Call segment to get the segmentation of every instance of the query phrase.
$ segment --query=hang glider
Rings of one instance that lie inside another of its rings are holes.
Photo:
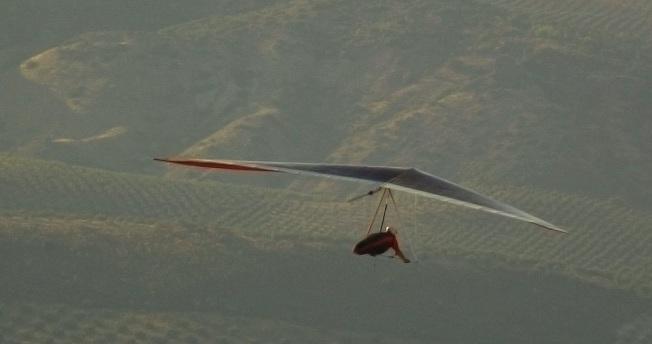
[[[449,181],[414,168],[378,166],[327,164],[256,161],[189,159],[158,159],[154,160],[175,164],[222,170],[282,173],[317,176],[344,180],[359,181],[377,185],[386,189],[401,191],[435,199],[458,205],[480,210],[531,223],[546,229],[558,232],[567,233],[565,230],[541,219],[507,204],[498,201]]]

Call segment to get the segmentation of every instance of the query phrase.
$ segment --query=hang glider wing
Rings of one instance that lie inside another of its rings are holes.
[[[240,171],[279,172],[302,175],[309,175],[378,184],[386,188],[402,191],[496,214],[531,223],[550,230],[566,233],[566,231],[556,226],[516,208],[446,180],[413,168],[376,166],[301,163],[254,161],[187,159],[154,159],[160,161],[176,164],[216,169]]]

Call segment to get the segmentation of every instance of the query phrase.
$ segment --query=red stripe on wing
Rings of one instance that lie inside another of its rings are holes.
[[[278,172],[277,170],[269,169],[261,167],[248,165],[238,164],[232,162],[224,161],[207,160],[193,159],[186,160],[166,159],[160,159],[156,158],[153,160],[176,164],[192,166],[205,168],[220,169],[240,171],[250,171],[273,172]]]

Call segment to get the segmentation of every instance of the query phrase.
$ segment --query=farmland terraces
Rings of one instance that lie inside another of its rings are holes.
[[[85,1],[10,0],[0,19],[0,343],[473,343],[589,343],[652,344],[652,119],[652,2],[647,0],[417,0],[401,1],[299,0]],[[389,206],[386,222],[397,230],[403,251],[415,263],[403,264],[389,254],[374,258],[351,254],[351,247],[364,236],[379,196],[345,201],[378,186],[277,173],[216,173],[153,162],[151,157],[182,157],[414,166],[513,205],[570,232],[562,235],[533,225],[396,191],[398,211]]]
[[[290,324],[279,320],[246,318],[206,312],[152,312],[106,309],[80,308],[59,304],[46,305],[30,303],[0,303],[0,341],[7,343],[45,342],[68,343],[74,342],[97,343],[136,342],[159,343],[197,343],[218,341],[222,343],[237,343],[243,340],[255,341],[258,337],[273,342],[300,342],[311,343],[335,341],[341,341],[346,338],[354,338],[358,340],[370,340],[375,336],[367,333],[338,333]],[[384,338],[376,343],[388,343],[398,340],[407,343],[413,342],[404,338]]]
[[[0,221],[0,271],[4,277],[0,292],[0,336],[3,342],[115,342],[198,343],[211,342],[217,338],[226,342],[374,342],[408,342],[404,338],[430,343],[447,342],[446,338],[471,339],[493,329],[496,340],[521,341],[530,339],[531,334],[521,329],[551,326],[561,330],[542,334],[533,342],[566,341],[579,338],[598,343],[618,339],[622,343],[643,343],[649,339],[648,325],[650,301],[582,282],[576,278],[562,278],[554,270],[534,271],[518,260],[494,259],[483,253],[425,254],[430,245],[419,245],[421,262],[407,266],[380,258],[373,260],[352,257],[347,252],[349,243],[310,238],[310,233],[294,228],[291,234],[275,236],[211,226],[198,227],[190,223],[161,223],[102,217],[46,216],[23,214],[3,215]],[[562,312],[598,328],[590,331],[558,317]],[[398,309],[414,317],[398,317],[382,309]],[[378,299],[384,299],[383,305],[374,306]],[[392,322],[390,331],[384,324]]]
[[[85,218],[101,223],[117,221],[141,223],[136,227],[123,226],[129,233],[160,233],[150,237],[149,241],[166,240],[168,233],[182,237],[186,234],[177,228],[197,228],[210,233],[231,233],[239,236],[262,238],[269,242],[281,241],[314,243],[315,247],[345,248],[364,231],[368,215],[374,206],[371,199],[352,204],[332,200],[332,195],[318,193],[309,195],[278,190],[116,173],[49,162],[4,156],[1,161],[0,191],[3,195],[2,217],[0,223],[4,235],[27,235],[29,228],[37,228],[45,234],[51,217],[70,224],[70,234],[84,236],[89,231],[99,234],[120,226],[106,225],[95,228],[81,220]],[[652,257],[645,248],[652,244],[652,219],[649,215],[623,207],[613,200],[597,201],[562,193],[494,185],[490,188],[472,185],[486,193],[519,206],[570,230],[570,235],[558,235],[540,230],[532,226],[403,194],[398,195],[401,218],[390,212],[389,218],[407,231],[406,245],[411,243],[412,252],[426,261],[441,256],[475,257],[486,263],[559,273],[608,287],[631,290],[644,295],[652,295]]]
[[[652,42],[650,34],[652,30],[652,5],[649,1],[637,0],[631,1],[585,0],[562,1],[556,0],[547,1],[527,0],[482,0],[480,1],[501,7],[519,14],[525,15],[535,22],[564,27],[571,27],[586,35],[591,32],[616,37],[622,40],[639,39],[645,42],[649,46]]]

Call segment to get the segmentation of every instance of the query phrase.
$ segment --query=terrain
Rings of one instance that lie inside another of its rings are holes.
[[[12,1],[0,18],[0,210],[0,339],[4,342],[376,342],[503,343],[507,342],[644,343],[650,341],[652,286],[652,223],[651,208],[652,94],[652,6],[643,1],[574,0],[570,1],[502,0],[455,1],[192,1],[186,4],[120,1],[109,3],[68,0],[45,4],[37,1]],[[416,264],[404,265],[385,259],[350,256],[350,247],[363,234],[375,200],[345,203],[346,198],[368,190],[366,186],[304,178],[224,174],[167,167],[151,160],[163,156],[352,163],[415,166],[518,206],[570,231],[570,235],[553,235],[521,223],[399,194],[401,214],[389,213]]]

